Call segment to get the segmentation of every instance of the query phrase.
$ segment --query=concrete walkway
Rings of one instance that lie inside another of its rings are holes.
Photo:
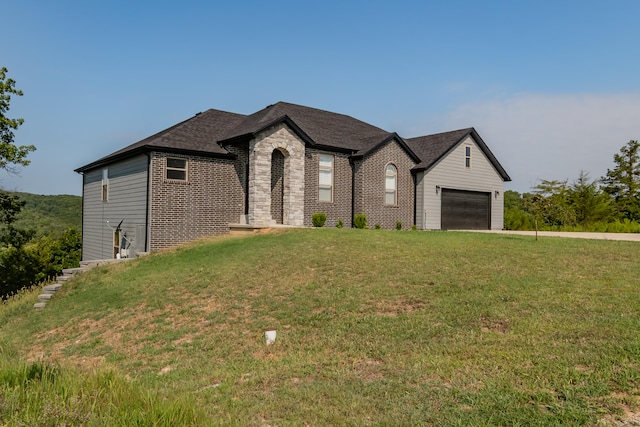
[[[640,242],[640,233],[605,233],[583,232],[564,232],[542,231],[538,231],[538,237],[553,237],[576,238],[590,239],[607,240],[632,241]],[[464,230],[471,232],[490,233],[507,234],[518,235],[535,236],[536,232],[534,231],[522,231],[500,230]]]

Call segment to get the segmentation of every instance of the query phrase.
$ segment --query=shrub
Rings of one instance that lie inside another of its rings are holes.
[[[354,216],[354,224],[357,229],[366,229],[367,227],[367,222],[366,215],[363,213],[359,213]]]
[[[11,246],[0,249],[0,298],[4,299],[21,289],[56,276],[61,273],[63,268],[78,267],[81,256],[81,233],[70,227],[58,239],[48,236],[44,236],[20,246]]]
[[[413,231],[417,231],[417,226],[418,225],[414,224],[411,226],[411,230]]]
[[[402,230],[402,223],[401,221],[397,221],[396,224],[396,230]]]
[[[336,228],[343,228],[343,221],[342,219],[338,219],[337,223],[336,224]]]
[[[323,227],[326,221],[326,214],[322,212],[317,212],[312,214],[312,223],[314,227]]]
[[[375,224],[375,226],[374,226],[376,230],[377,230],[381,229],[381,225],[379,224]]]

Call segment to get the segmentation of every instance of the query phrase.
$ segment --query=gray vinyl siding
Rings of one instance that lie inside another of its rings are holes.
[[[450,189],[483,192],[491,193],[490,201],[491,205],[491,229],[502,229],[504,224],[503,191],[504,183],[502,178],[475,142],[473,138],[469,136],[459,144],[446,156],[424,173],[424,177],[421,181],[423,200],[417,204],[417,220],[423,221],[421,229],[441,229],[441,191],[436,192],[436,185],[443,189]],[[465,150],[467,146],[471,147],[471,168],[465,168]]]
[[[122,221],[121,229],[126,237],[131,243],[129,250],[129,257],[145,250],[147,218],[147,178],[148,156],[140,155],[107,166],[109,177],[109,188],[108,201],[102,201],[102,175],[103,167],[85,172],[83,178],[84,191],[83,196],[83,260],[109,259],[113,257],[113,229]]]

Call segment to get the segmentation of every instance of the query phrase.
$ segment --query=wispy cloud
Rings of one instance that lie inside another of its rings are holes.
[[[556,95],[520,94],[505,98],[463,105],[440,117],[437,124],[429,120],[430,127],[437,126],[445,130],[474,126],[509,173],[513,181],[508,187],[520,191],[529,191],[538,179],[576,179],[580,170],[588,171],[593,179],[606,174],[607,169],[613,167],[613,155],[631,139],[640,139],[640,93],[625,94],[572,94]]]

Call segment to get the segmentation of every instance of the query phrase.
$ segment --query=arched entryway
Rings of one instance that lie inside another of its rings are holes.
[[[304,205],[304,181],[305,151],[304,143],[283,124],[263,132],[249,143],[249,183],[248,224],[258,226],[280,224],[298,226],[303,225]]]
[[[271,156],[271,217],[275,222],[277,224],[283,224],[284,194],[285,166],[285,155],[278,149],[275,148]]]

